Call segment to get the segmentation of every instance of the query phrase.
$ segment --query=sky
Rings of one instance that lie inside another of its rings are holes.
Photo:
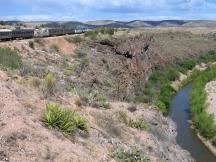
[[[44,21],[48,20],[59,21],[78,21],[101,20],[120,20],[124,21],[135,20],[166,20],[164,19],[193,20],[203,19],[210,20],[216,20],[216,0],[1,0],[0,7],[0,20],[13,20],[36,21]]]

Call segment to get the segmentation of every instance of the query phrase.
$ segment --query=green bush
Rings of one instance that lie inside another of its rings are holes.
[[[201,55],[200,56],[198,59],[198,63],[202,63],[201,62],[207,63],[211,61],[216,61],[216,52],[214,51],[210,51]]]
[[[123,149],[125,148],[121,148],[115,151],[111,154],[112,158],[113,158],[118,162],[150,162],[150,160],[144,156],[142,152],[140,152],[142,151],[138,149],[134,147],[135,148],[133,148],[129,150]]]
[[[43,116],[43,121],[45,125],[49,128],[53,128],[56,129],[61,132],[65,135],[71,135],[75,133],[75,132],[79,130],[83,131],[87,131],[88,127],[87,128],[87,123],[85,119],[76,113],[76,112],[69,109],[59,107],[59,106],[52,104],[47,104],[46,109]]]
[[[174,81],[178,79],[179,79],[180,74],[179,73],[177,70],[169,66],[168,66],[165,71],[164,74],[165,72],[165,77],[170,81]]]
[[[193,117],[195,124],[196,128],[198,128],[200,133],[201,133],[201,135],[205,137],[210,139],[214,137],[216,134],[216,127],[214,123],[214,119],[212,115],[210,115],[205,112],[200,112],[202,113],[197,114]]]
[[[21,57],[17,54],[17,52],[9,48],[0,48],[0,69],[1,67],[4,68],[17,69],[22,67],[23,65]]]
[[[163,101],[157,100],[154,102],[154,104],[156,107],[157,108],[163,113],[166,114],[167,112],[167,105],[166,107],[165,103],[161,102]]]
[[[170,103],[172,99],[172,97],[175,92],[173,88],[169,85],[164,85],[166,86],[161,87],[160,91],[160,95],[159,95],[158,99],[166,105],[166,107],[169,107]]]
[[[29,41],[29,47],[33,49],[34,49],[34,42],[33,41]]]
[[[193,59],[187,59],[183,61],[180,63],[180,66],[186,70],[191,70],[195,67],[196,63],[196,60],[195,59],[191,60]]]

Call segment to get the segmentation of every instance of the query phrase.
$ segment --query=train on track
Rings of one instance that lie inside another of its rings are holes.
[[[91,30],[87,28],[81,29],[72,29],[54,28],[42,28],[40,29],[13,29],[15,30],[7,29],[0,29],[0,41],[3,41],[17,39],[23,39],[34,38],[47,37],[58,36],[70,34],[78,34],[86,32],[86,31]]]

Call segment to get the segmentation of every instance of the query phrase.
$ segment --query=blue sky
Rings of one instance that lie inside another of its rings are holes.
[[[27,21],[36,20],[52,20],[65,21],[72,20],[76,21],[101,20],[103,19],[108,20],[112,19],[115,20],[124,20],[124,21],[137,19],[146,20],[178,19],[203,19],[216,20],[216,0],[1,0],[0,11],[0,20],[23,20]]]

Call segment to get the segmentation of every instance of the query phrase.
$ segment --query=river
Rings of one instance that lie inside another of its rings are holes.
[[[177,125],[177,133],[178,131],[177,139],[177,143],[184,149],[189,151],[194,159],[198,162],[216,162],[216,156],[213,155],[207,148],[198,138],[195,133],[194,130],[190,128],[190,124],[188,122],[189,118],[190,120],[189,103],[188,96],[191,90],[192,85],[187,85],[177,93],[175,97],[174,97],[170,106],[170,109],[169,116]]]

